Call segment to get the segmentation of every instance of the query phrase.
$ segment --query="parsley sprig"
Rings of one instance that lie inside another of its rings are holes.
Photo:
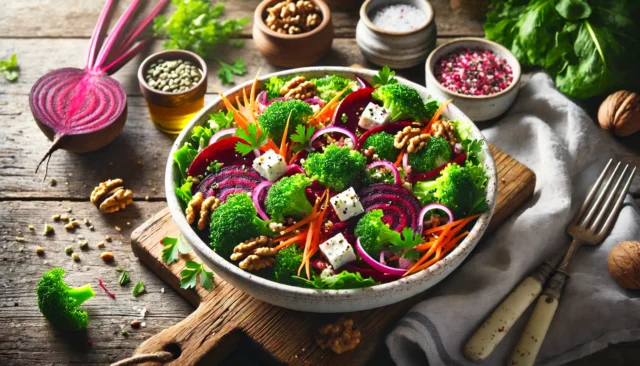
[[[180,273],[181,278],[180,281],[180,288],[184,289],[195,288],[197,281],[198,274],[200,276],[200,285],[209,292],[213,288],[213,284],[214,276],[213,272],[207,271],[205,265],[201,264],[194,261],[189,261],[184,265],[186,266]]]
[[[259,133],[257,125],[254,122],[248,125],[246,130],[242,128],[236,128],[236,136],[244,140],[244,142],[240,142],[240,141],[236,144],[235,151],[243,155],[244,156],[256,149],[259,149],[266,141],[267,137],[267,133]]]
[[[233,113],[232,111],[225,112],[221,110],[216,113],[210,114],[208,123],[211,128],[217,132],[224,129],[230,128],[233,122],[234,122]]]
[[[233,83],[233,76],[237,75],[241,76],[246,74],[246,66],[244,60],[236,60],[233,64],[229,64],[222,61],[218,59],[215,60],[220,64],[221,68],[218,72],[218,75],[221,80],[223,84],[229,84]]]
[[[19,76],[19,71],[20,69],[18,65],[17,58],[16,54],[12,54],[10,58],[6,60],[0,60],[0,70],[4,75],[5,79],[10,82],[13,82],[17,80]]]
[[[378,87],[384,85],[391,84],[395,84],[399,82],[395,77],[396,73],[389,68],[388,66],[384,66],[383,68],[379,70],[377,74],[372,77],[374,83],[374,87]]]
[[[296,128],[295,133],[290,137],[291,141],[297,143],[293,145],[293,151],[296,153],[306,148],[307,144],[313,135],[316,130],[315,127],[311,126],[298,125]]]
[[[162,259],[165,264],[170,264],[178,260],[180,254],[186,254],[190,252],[190,247],[180,238],[165,237],[160,241],[164,247],[162,254]]]
[[[409,227],[405,227],[402,232],[402,239],[398,241],[391,241],[390,251],[395,254],[398,254],[402,253],[403,257],[410,260],[416,260],[420,257],[420,253],[415,247],[420,244],[424,243],[424,239],[419,232],[417,233]]]

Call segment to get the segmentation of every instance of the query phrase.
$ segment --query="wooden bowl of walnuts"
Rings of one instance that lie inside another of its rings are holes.
[[[254,15],[253,38],[258,49],[267,60],[274,65],[289,68],[310,66],[320,59],[331,47],[333,39],[333,26],[329,7],[321,0],[264,0],[257,7]]]

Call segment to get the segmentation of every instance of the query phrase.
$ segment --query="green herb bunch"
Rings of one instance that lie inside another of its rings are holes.
[[[226,63],[214,57],[214,52],[219,45],[230,43],[235,46],[243,46],[242,40],[230,40],[239,34],[245,25],[249,22],[249,18],[219,20],[223,14],[226,6],[222,3],[212,5],[206,0],[172,0],[177,10],[168,18],[162,14],[155,18],[153,28],[156,36],[169,38],[164,44],[164,49],[180,49],[192,51],[206,59],[215,59],[221,66],[218,75],[224,83],[233,83],[233,75],[244,75],[246,71],[244,61],[238,60],[231,64]]]
[[[532,0],[491,0],[485,28],[486,37],[502,44],[511,50],[524,67],[538,66],[543,68],[554,77],[558,89],[569,97],[580,98],[588,98],[622,88],[637,88],[640,83],[640,73],[637,66],[640,61],[640,7],[640,0]]]

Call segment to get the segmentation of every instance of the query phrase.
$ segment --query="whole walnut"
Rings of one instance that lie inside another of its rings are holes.
[[[622,137],[632,135],[640,130],[640,95],[626,90],[621,90],[610,95],[605,99],[599,108],[598,115],[598,120],[601,127],[611,131],[617,136]]]
[[[612,248],[608,256],[608,268],[609,272],[615,281],[621,286],[628,289],[636,290],[640,289],[640,243],[636,241],[625,241],[618,244]]]

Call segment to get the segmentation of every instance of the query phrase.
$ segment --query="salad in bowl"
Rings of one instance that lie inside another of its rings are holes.
[[[355,311],[386,305],[414,295],[437,283],[461,263],[486,229],[495,203],[496,188],[495,167],[489,150],[476,126],[450,103],[430,98],[426,89],[398,77],[388,68],[377,71],[327,67],[296,69],[257,78],[223,95],[197,116],[176,140],[167,168],[167,196],[174,219],[196,253],[226,281],[263,301],[298,310],[325,312]]]

